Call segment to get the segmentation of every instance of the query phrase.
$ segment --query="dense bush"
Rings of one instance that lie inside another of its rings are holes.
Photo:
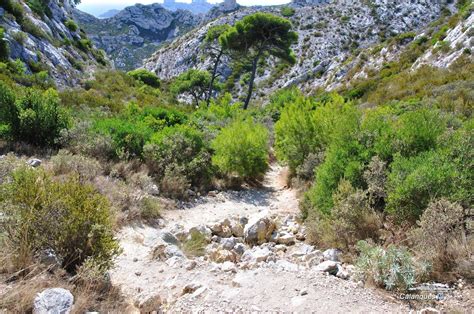
[[[388,290],[397,290],[404,291],[413,286],[421,278],[425,275],[427,270],[426,266],[417,264],[412,256],[405,247],[400,247],[390,246],[386,249],[379,246],[371,245],[364,241],[359,241],[358,246],[360,253],[356,266],[362,279],[372,282],[379,286],[383,287]]]
[[[450,197],[456,188],[453,184],[458,176],[458,172],[454,164],[440,151],[429,151],[411,158],[407,158],[397,155],[391,165],[391,171],[388,176],[387,189],[388,194],[386,210],[395,216],[400,220],[409,219],[414,220],[418,218],[431,200],[436,197]]]
[[[125,159],[140,157],[142,156],[144,146],[149,140],[153,134],[153,130],[147,126],[145,122],[134,122],[119,118],[111,118],[107,119],[98,119],[95,124],[95,128],[99,134],[110,136],[113,142],[113,146],[117,157]]]
[[[56,181],[47,173],[40,169],[21,168],[13,173],[12,181],[0,186],[0,200],[6,216],[5,227],[9,245],[14,249],[15,264],[20,269],[28,265],[34,255],[43,251],[51,250],[59,259],[63,267],[69,271],[73,271],[88,259],[93,259],[104,271],[111,266],[113,257],[118,253],[119,247],[112,234],[109,202],[91,186],[81,184],[76,177],[70,177],[62,182]]]
[[[279,160],[288,163],[291,171],[295,172],[297,167],[303,164],[304,160],[311,154],[317,153],[320,146],[318,142],[319,137],[312,117],[312,111],[315,105],[309,100],[300,97],[282,109],[280,118],[275,126],[275,148],[276,154]]]
[[[149,71],[145,69],[137,69],[127,73],[127,75],[133,78],[138,81],[142,82],[152,87],[156,88],[160,87],[160,81],[156,74]]]
[[[452,203],[445,199],[441,199],[430,203],[418,222],[418,228],[413,232],[414,236],[415,247],[417,248],[424,260],[430,263],[434,271],[438,274],[451,271],[458,266],[461,262],[469,260],[469,253],[468,244],[466,243],[464,226],[465,220],[465,216],[464,209],[458,204]]]
[[[222,129],[220,134],[216,137],[212,143],[212,147],[215,153],[212,159],[213,164],[223,173],[229,176],[236,175],[243,179],[255,179],[261,177],[268,167],[268,131],[263,125],[257,124],[250,119],[245,120],[238,120],[234,122]]]
[[[334,207],[332,208],[330,218],[323,215],[319,215],[316,228],[311,228],[308,232],[315,233],[310,236],[325,246],[336,247],[343,249],[347,252],[353,249],[355,244],[362,239],[366,239],[377,240],[379,230],[381,226],[381,220],[379,216],[369,205],[366,193],[364,191],[354,189],[348,181],[342,180],[333,196]]]
[[[162,182],[161,187],[164,193],[175,196],[182,194],[183,190],[190,186],[201,188],[206,188],[209,183],[211,173],[210,158],[210,153],[201,132],[188,126],[182,125],[178,125],[171,127],[167,127],[160,132],[154,134],[144,149],[145,159],[150,169],[155,177]]]
[[[26,89],[16,100],[12,97],[13,93],[2,83],[0,83],[0,90],[2,105],[2,110],[0,113],[0,119],[1,123],[8,126],[8,134],[11,139],[16,141],[20,141],[39,146],[54,146],[60,135],[61,130],[68,128],[70,121],[69,115],[59,104],[59,98],[57,92],[51,89],[43,92],[33,89]]]

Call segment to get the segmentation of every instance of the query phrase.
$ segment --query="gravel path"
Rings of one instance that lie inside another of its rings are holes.
[[[252,217],[272,214],[284,216],[298,213],[298,202],[295,191],[285,188],[284,169],[275,165],[268,173],[262,188],[231,192],[222,192],[214,196],[203,197],[179,210],[165,211],[161,227],[137,226],[124,228],[118,237],[124,250],[117,260],[115,269],[111,273],[111,278],[114,285],[121,286],[124,293],[134,300],[158,297],[163,301],[162,309],[174,312],[246,312],[273,311],[284,312],[355,313],[408,312],[407,308],[394,300],[369,289],[361,288],[354,282],[317,272],[310,268],[287,261],[284,254],[278,262],[261,263],[257,268],[248,269],[231,265],[230,269],[223,269],[222,265],[200,258],[192,260],[171,258],[165,261],[152,259],[151,252],[156,245],[162,243],[161,237],[164,231],[176,224],[189,228],[207,224],[227,218],[238,216]]]

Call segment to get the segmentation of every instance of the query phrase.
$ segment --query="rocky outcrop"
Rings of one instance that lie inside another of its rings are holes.
[[[68,290],[61,288],[50,288],[52,289],[47,289],[40,293],[38,293],[34,300],[33,313],[38,314],[56,313],[65,314],[70,314],[74,301],[74,297]]]
[[[22,13],[6,11],[6,8],[0,7],[0,25],[5,31],[5,36],[9,49],[9,55],[11,59],[19,59],[25,63],[28,72],[35,72],[46,71],[55,81],[60,86],[73,86],[77,84],[84,73],[91,73],[99,66],[99,62],[105,63],[104,57],[88,44],[86,36],[74,27],[71,18],[72,6],[69,1],[50,0],[44,14],[34,13],[25,0],[18,0]]]
[[[440,16],[443,9],[448,5],[454,10],[453,4],[447,4],[447,1],[385,1],[381,0],[363,1],[314,1],[306,0],[291,4],[296,11],[291,19],[299,36],[299,42],[293,47],[298,61],[294,66],[281,69],[271,59],[266,70],[261,72],[256,80],[262,94],[266,95],[276,89],[298,84],[300,88],[309,90],[319,87],[329,86],[348,73],[341,70],[355,50],[371,47],[385,38],[411,31],[418,31]],[[169,79],[176,76],[190,68],[210,69],[210,60],[199,46],[210,26],[220,24],[233,24],[244,16],[260,10],[280,15],[280,7],[245,7],[219,17],[211,22],[176,40],[171,44],[160,49],[150,58],[144,61],[144,67],[157,73],[160,78]],[[231,72],[225,70],[219,71],[225,74],[221,79],[227,79]],[[236,89],[240,88],[237,80]]]
[[[73,11],[75,18],[90,37],[97,47],[104,50],[113,61],[116,68],[127,70],[140,67],[143,59],[148,58],[163,42],[172,40],[184,34],[195,27],[202,21],[202,17],[191,13],[190,11],[182,10],[171,11],[166,9],[161,4],[155,4],[147,5],[137,4],[126,8],[111,18],[105,19],[98,19],[93,16],[78,10]]]
[[[437,43],[433,48],[429,50],[422,56],[421,56],[413,66],[414,69],[421,67],[423,65],[429,65],[437,67],[447,68],[452,64],[460,57],[464,54],[471,54],[474,47],[473,33],[474,31],[474,13],[471,13],[466,19],[461,21],[458,25],[448,31],[444,40]]]

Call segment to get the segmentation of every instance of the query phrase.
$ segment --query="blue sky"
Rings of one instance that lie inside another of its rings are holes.
[[[161,0],[103,0],[99,1],[95,0],[82,0],[78,8],[86,12],[93,14],[99,14],[111,9],[119,9],[138,3],[148,4],[155,3],[164,2]],[[237,0],[238,3],[242,5],[273,5],[289,3],[292,0]],[[223,1],[215,0],[209,0],[210,3],[215,3]],[[191,0],[176,0],[182,2],[191,2]]]

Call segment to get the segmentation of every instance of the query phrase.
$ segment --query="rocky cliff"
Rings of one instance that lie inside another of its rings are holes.
[[[163,42],[177,38],[198,25],[201,21],[202,17],[185,10],[170,11],[158,4],[146,5],[137,4],[126,8],[111,18],[105,19],[98,19],[93,16],[75,9],[74,16],[80,25],[90,37],[96,46],[104,50],[114,62],[116,68],[127,70],[141,66],[143,59],[149,57]]]
[[[87,37],[77,26],[73,21],[71,15],[73,8],[68,0],[56,0],[42,1],[40,6],[29,6],[27,1],[21,0],[4,0],[0,9],[0,27],[4,29],[4,39],[7,44],[10,59],[19,59],[24,62],[28,72],[47,72],[56,82],[60,86],[71,86],[76,85],[84,73],[91,73],[99,66],[107,63],[104,55],[95,49]]]
[[[295,12],[290,18],[299,35],[299,41],[293,48],[297,56],[298,63],[291,67],[283,67],[271,61],[265,72],[261,72],[257,80],[260,88],[272,90],[291,85],[298,84],[303,88],[314,88],[333,85],[349,72],[345,66],[351,62],[349,58],[372,46],[409,32],[419,32],[443,14],[448,15],[456,10],[455,4],[448,1],[406,1],[362,0],[354,1],[333,0],[329,1],[297,1],[291,4]],[[155,72],[163,79],[169,79],[191,68],[208,69],[210,60],[201,52],[200,45],[209,27],[218,24],[233,24],[240,18],[257,10],[280,14],[281,7],[266,7],[260,8],[246,7],[219,17],[157,51],[152,57],[144,62],[146,68]],[[224,73],[229,73],[228,69],[222,69]]]

